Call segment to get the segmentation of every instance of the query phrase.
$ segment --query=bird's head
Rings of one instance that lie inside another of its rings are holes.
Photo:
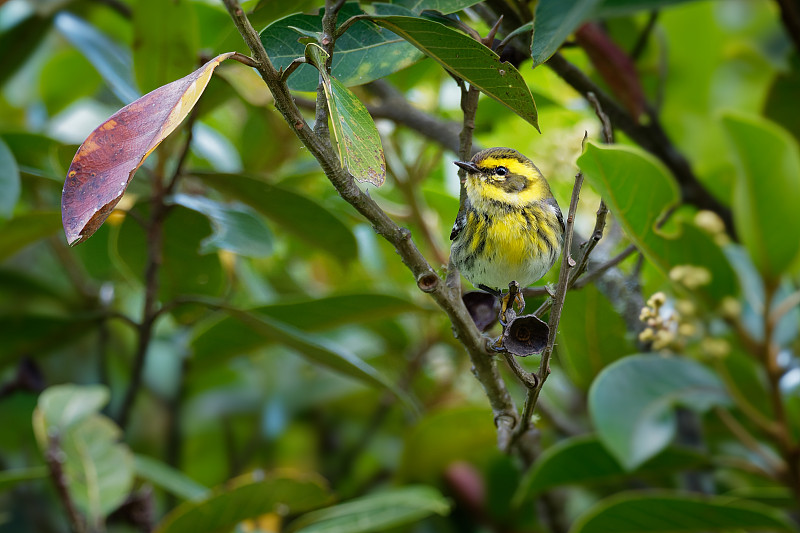
[[[469,162],[457,161],[453,162],[459,167],[465,170],[467,175],[466,184],[468,194],[473,202],[477,200],[493,200],[518,206],[545,199],[551,194],[549,186],[539,170],[532,161],[514,149],[501,147],[497,147],[479,151]]]

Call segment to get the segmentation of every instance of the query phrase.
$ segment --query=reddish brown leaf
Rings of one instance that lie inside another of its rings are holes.
[[[231,56],[233,52],[219,55],[186,77],[156,89],[121,109],[92,132],[78,150],[70,166],[62,193],[62,221],[68,243],[72,245],[84,241],[94,233],[109,215],[121,198],[135,172],[162,141],[174,131],[195,105],[205,89],[215,69],[221,61]]]
[[[637,121],[645,108],[645,100],[644,93],[634,62],[603,30],[597,23],[586,23],[575,34],[576,41],[584,50],[600,75],[609,86],[616,97],[632,115]]]

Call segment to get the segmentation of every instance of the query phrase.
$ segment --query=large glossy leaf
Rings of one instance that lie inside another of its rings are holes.
[[[568,304],[564,306],[559,327],[559,334],[557,342],[558,360],[575,385],[586,390],[596,375],[608,364],[634,351],[632,344],[626,337],[627,333],[625,322],[612,306],[610,301],[591,284],[582,290],[569,292],[567,296]]]
[[[385,179],[386,167],[382,145],[377,129],[369,113],[357,97],[343,84],[326,73],[327,54],[318,44],[309,44],[306,48],[306,59],[317,67],[323,80],[323,85],[330,115],[330,125],[341,164],[357,181],[370,183],[376,186],[382,185]]]
[[[186,500],[201,500],[209,493],[209,489],[193,480],[180,471],[158,460],[142,455],[134,455],[134,466],[136,475],[176,496]]]
[[[413,523],[433,514],[447,515],[451,505],[435,488],[428,486],[408,486],[388,490],[315,511],[302,516],[290,524],[287,533],[364,533],[379,532]]]
[[[310,475],[267,475],[260,472],[241,476],[214,490],[213,494],[202,500],[183,503],[168,514],[157,528],[155,533],[211,533],[230,529],[243,520],[254,518],[267,513],[296,514],[320,507],[330,500],[329,492],[322,478]]]
[[[322,331],[344,325],[388,318],[402,313],[420,311],[418,307],[410,301],[393,296],[380,294],[347,294],[316,299],[286,303],[279,303],[260,307],[250,310],[254,314],[268,316],[305,331]],[[197,362],[227,357],[249,352],[272,341],[269,337],[265,337],[232,316],[226,316],[195,336],[191,343]]]
[[[496,450],[496,431],[491,423],[492,415],[488,409],[476,407],[459,407],[429,414],[423,419],[407,434],[398,472],[401,479],[408,481],[435,483],[439,481],[446,468],[452,463],[458,461],[487,461]]]
[[[302,331],[287,324],[265,316],[245,311],[231,310],[228,313],[252,329],[256,333],[273,342],[277,342],[292,349],[312,362],[366,383],[388,389],[412,408],[413,403],[408,396],[387,378],[367,363],[345,348],[334,344],[324,339]]]
[[[700,364],[690,359],[675,357],[662,357],[654,354],[629,356],[614,363],[601,372],[590,388],[588,401],[589,413],[600,440],[625,469],[631,471],[661,451],[674,439],[677,423],[674,408],[679,405],[701,413],[716,405],[727,405],[730,401],[723,384],[717,376]]]
[[[69,169],[62,196],[62,218],[68,244],[76,244],[90,237],[105,220],[122,197],[135,172],[162,141],[175,130],[196,104],[218,64],[233,53],[220,55],[208,62],[204,66],[187,76],[155,90],[121,109],[92,132],[77,152]]]
[[[600,145],[590,142],[578,160],[578,164],[590,184],[604,199],[626,233],[652,264],[666,277],[675,265],[693,265],[707,269],[712,275],[710,284],[702,287],[697,293],[715,301],[736,292],[736,275],[721,250],[708,235],[693,225],[685,224],[679,229],[679,235],[671,234],[667,235],[655,227],[667,209],[679,203],[679,193],[677,185],[662,164],[651,155],[637,148],[618,145]]]
[[[58,212],[52,211],[29,211],[20,214],[0,226],[0,261],[13,255],[26,246],[56,232],[60,225]]]
[[[0,218],[11,218],[14,208],[20,195],[20,179],[19,170],[13,154],[4,141],[0,138]]]
[[[535,103],[528,87],[518,70],[510,63],[501,61],[497,54],[485,46],[462,33],[437,22],[421,18],[402,16],[371,17],[376,23],[398,34],[452,73],[478,88],[485,94],[493,98],[509,108],[531,124],[538,130],[538,116]]]
[[[189,0],[140,0],[133,12],[133,25],[134,37],[133,52],[134,68],[139,87],[146,93],[181,77],[196,66],[195,61],[199,46],[199,39],[196,15]]]
[[[331,75],[347,86],[361,85],[375,80],[407,67],[423,57],[416,49],[390,31],[384,30],[366,21],[358,21],[349,28],[346,33],[337,39],[331,69]],[[313,15],[295,14],[275,22],[262,31],[260,37],[275,68],[286,68],[293,60],[304,56],[305,45],[297,40],[303,36],[295,28],[304,32],[321,33],[321,14]],[[288,79],[288,86],[294,90],[315,91],[319,81],[318,71],[309,65],[301,65]],[[356,3],[347,3],[341,10],[338,17],[340,23],[355,15],[364,14]]]
[[[728,113],[721,120],[737,154],[737,179],[733,197],[733,210],[735,226],[754,263],[769,284],[775,286],[779,278],[795,260],[800,250],[800,240],[786,236],[786,228],[800,228],[800,179],[800,150],[796,141],[784,130],[775,124],[761,118]]]
[[[684,469],[698,467],[707,463],[708,459],[695,451],[677,448],[668,448],[632,471],[626,471],[594,435],[585,435],[564,440],[546,449],[537,460],[520,485],[515,501],[520,502],[558,486],[573,485],[587,486],[619,482],[634,476],[639,477],[657,474],[671,474]]]
[[[227,250],[246,257],[266,257],[271,255],[273,251],[273,238],[269,229],[260,217],[252,209],[245,205],[224,205],[204,197],[184,194],[179,194],[170,198],[171,202],[182,206],[205,215],[211,223],[214,233],[202,241],[199,253],[208,253],[220,250]]]
[[[659,491],[644,493],[629,492],[616,495],[600,502],[579,517],[570,529],[570,533],[641,533],[645,532],[662,533],[677,533],[735,531],[773,531],[796,532],[797,528],[782,514],[768,507],[750,502],[736,501],[726,498]]]
[[[94,66],[120,101],[126,104],[135,100],[139,97],[140,93],[133,78],[132,67],[132,62],[129,52],[87,22],[73,14],[66,11],[60,11],[55,17],[55,26]]]
[[[355,237],[348,227],[334,214],[310,198],[279,186],[246,176],[219,174],[194,174],[210,186],[252,207],[290,234],[294,235],[313,247],[324,250],[343,260],[352,260],[358,253]]]
[[[536,7],[533,29],[533,37],[531,47],[531,53],[535,67],[543,63],[554,54],[572,32],[576,30],[589,16],[598,4],[600,0],[579,0],[568,2],[560,0],[539,0]]]

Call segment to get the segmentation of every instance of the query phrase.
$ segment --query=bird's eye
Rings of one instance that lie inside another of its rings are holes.
[[[509,173],[507,168],[503,166],[500,166],[495,169],[494,173],[499,176],[505,176]]]

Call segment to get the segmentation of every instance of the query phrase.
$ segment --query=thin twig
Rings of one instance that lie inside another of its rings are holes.
[[[258,70],[273,96],[276,107],[302,143],[317,160],[326,176],[342,197],[370,222],[377,233],[392,244],[404,263],[411,272],[421,290],[428,293],[449,317],[456,335],[468,352],[475,374],[482,385],[490,403],[498,430],[498,443],[508,439],[517,422],[517,413],[512,399],[501,378],[494,360],[487,354],[483,337],[474,324],[460,297],[460,293],[450,289],[436,273],[415,245],[408,230],[400,227],[365,193],[356,185],[351,175],[344,170],[330,147],[308,127],[285,84],[280,81],[280,73],[274,68],[257,34],[244,13],[237,0],[222,0],[259,66]]]
[[[531,416],[538,400],[542,388],[550,372],[550,360],[554,346],[561,314],[570,278],[570,270],[576,265],[571,256],[571,247],[575,217],[581,189],[584,179],[583,175],[580,171],[575,178],[567,219],[566,219],[562,258],[558,283],[554,297],[550,301],[552,302],[549,323],[549,332],[547,344],[542,353],[539,368],[537,373],[538,383],[535,388],[527,392],[525,403],[518,427],[514,432],[515,441],[528,430]]]
[[[782,461],[767,450],[743,425],[738,422],[728,410],[719,406],[715,406],[714,411],[723,423],[740,442],[764,460],[776,477],[780,477],[780,475],[786,471],[786,466]]]
[[[572,288],[577,289],[581,289],[598,278],[609,269],[616,266],[638,250],[635,245],[631,244],[616,256],[602,264],[578,279],[572,284]]]
[[[286,82],[291,74],[301,65],[307,62],[305,57],[298,57],[293,60],[286,68],[286,69],[281,72],[281,81]]]
[[[245,55],[238,52],[236,52],[229,58],[239,62],[247,66],[254,68],[258,67],[257,61],[250,57]]]
[[[629,55],[632,60],[636,61],[641,56],[647,45],[650,36],[658,18],[659,12],[658,10],[651,11],[647,22],[639,36]]]

